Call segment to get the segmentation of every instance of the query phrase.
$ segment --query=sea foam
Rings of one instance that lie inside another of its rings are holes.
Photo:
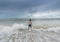
[[[9,34],[13,32],[14,31],[18,30],[19,29],[23,29],[24,28],[25,30],[26,26],[23,24],[14,24],[11,26],[7,26],[1,25],[0,28],[1,28],[0,32]]]

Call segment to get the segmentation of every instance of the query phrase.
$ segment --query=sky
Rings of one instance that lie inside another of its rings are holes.
[[[0,18],[60,18],[60,0],[0,0]]]

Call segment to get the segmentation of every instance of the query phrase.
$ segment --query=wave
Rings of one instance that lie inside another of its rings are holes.
[[[52,25],[48,24],[50,25],[46,24],[41,24],[43,25],[39,24],[35,24],[37,25],[33,25],[33,28],[39,29],[44,28],[42,29],[54,28],[60,27],[60,25],[56,24],[54,25],[55,24]]]
[[[7,25],[9,26],[1,25],[0,26],[0,32],[9,34],[14,32],[15,31],[19,29],[27,29],[27,26],[24,24],[15,24],[17,23],[13,24],[12,26]],[[51,31],[54,30],[52,31],[56,30],[54,31],[58,30],[57,31],[60,29],[60,25],[33,25],[33,29],[46,30]]]
[[[0,32],[9,34],[13,32],[14,31],[19,30],[17,29],[24,28],[25,30],[26,26],[23,24],[13,24],[12,26],[8,26],[0,25]]]
[[[60,27],[54,27],[54,26],[51,28],[51,27],[47,27],[47,29],[45,29],[43,27],[45,27],[46,28],[46,25],[43,25],[41,26],[42,25],[38,26],[38,25],[33,25],[33,32],[32,32],[32,35],[30,35],[31,34],[31,32],[28,31],[26,32],[26,30],[22,32],[21,31],[17,32],[17,30],[19,30],[19,29],[27,29],[27,26],[23,24],[14,24],[11,26],[8,25],[8,26],[0,25],[0,42],[10,41],[11,40],[11,38],[17,37],[20,40],[26,36],[25,40],[29,39],[30,40],[29,37],[32,39],[30,36],[33,36],[35,38],[36,37],[36,38],[40,39],[39,36],[42,36],[44,38],[44,35],[45,35],[45,37],[47,36],[47,34],[46,33],[51,33],[52,30],[54,35],[54,31],[56,33],[57,32],[59,33],[60,32]],[[53,36],[50,34],[51,36],[50,39]],[[44,31],[48,31],[48,32],[44,32]],[[35,28],[34,26],[36,26]],[[38,28],[40,28],[39,30]],[[45,38],[47,40],[47,38]],[[42,26],[44,26],[42,27]],[[38,32],[38,31],[40,31]],[[39,32],[41,32],[39,33]],[[45,34],[43,35],[43,34]],[[48,35],[48,36],[50,36]],[[20,38],[20,37],[22,37]],[[6,40],[6,39],[8,39]],[[45,40],[43,39],[43,40]],[[48,25],[47,25],[48,26]],[[38,34],[38,35],[37,35]],[[57,35],[57,34],[56,34]],[[34,35],[34,36],[33,35]],[[36,36],[35,36],[36,35]],[[35,37],[34,36],[35,36]],[[42,38],[41,38],[42,39]],[[17,39],[16,39],[17,40]],[[35,39],[34,40],[35,40]],[[12,42],[13,42],[13,41]]]
[[[49,31],[47,32],[51,31],[56,32],[60,32],[60,25],[45,25],[47,24],[43,25],[38,25],[40,24],[36,25],[32,25],[34,26],[32,27],[38,31],[42,31],[40,30],[45,31]]]

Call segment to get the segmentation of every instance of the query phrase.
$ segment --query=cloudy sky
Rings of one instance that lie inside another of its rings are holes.
[[[0,18],[60,18],[60,0],[0,0]]]

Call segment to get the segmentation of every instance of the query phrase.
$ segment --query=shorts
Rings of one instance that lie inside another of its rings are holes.
[[[31,24],[29,24],[29,27],[31,27]]]

